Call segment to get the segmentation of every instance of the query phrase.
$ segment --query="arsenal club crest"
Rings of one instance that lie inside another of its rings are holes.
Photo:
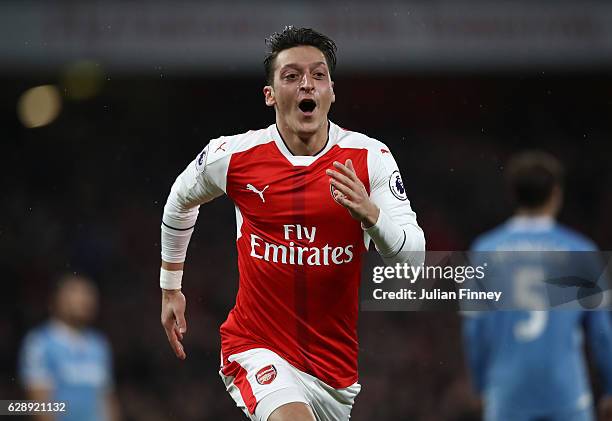
[[[265,385],[269,384],[274,381],[277,375],[276,368],[272,365],[268,365],[259,370],[256,374],[256,378],[257,382],[261,385]]]

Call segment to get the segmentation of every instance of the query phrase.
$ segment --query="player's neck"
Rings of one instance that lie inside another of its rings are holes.
[[[53,317],[52,320],[53,324],[59,329],[65,332],[70,335],[80,335],[83,331],[85,326],[73,324],[66,320],[58,317]]]
[[[516,211],[515,215],[517,216],[535,218],[549,218],[553,219],[556,217],[557,213],[555,208],[551,206],[545,206],[540,207],[536,208],[520,208]]]
[[[294,155],[299,156],[313,156],[320,152],[325,146],[328,139],[329,123],[328,119],[315,133],[301,134],[293,130],[286,124],[277,120],[276,123],[278,130],[289,151]]]

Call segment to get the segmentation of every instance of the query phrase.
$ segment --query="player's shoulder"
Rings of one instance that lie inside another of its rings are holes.
[[[557,223],[553,230],[555,236],[558,237],[559,242],[566,244],[568,249],[575,251],[596,251],[598,248],[594,241],[585,235],[565,225]]]
[[[528,230],[516,231],[513,220],[512,219],[478,236],[472,244],[471,250],[476,251],[492,251],[512,249],[525,246],[532,247],[536,246],[543,250],[596,251],[597,247],[595,243],[587,237],[570,228],[556,222],[544,230],[540,231],[532,231]],[[526,241],[525,236],[529,236]]]
[[[488,230],[481,234],[475,238],[470,248],[473,251],[493,251],[498,248],[500,243],[507,238],[507,227],[505,223]]]
[[[246,132],[233,135],[223,136],[210,140],[208,147],[209,159],[214,160],[230,155],[234,153],[244,151],[261,144],[272,142],[273,138],[270,133],[270,127],[256,130],[250,130]]]
[[[42,347],[49,343],[53,333],[50,323],[45,323],[34,327],[27,332],[23,340],[24,347],[33,347],[37,348]]]
[[[198,170],[212,163],[228,157],[235,153],[245,151],[262,144],[272,142],[273,138],[270,132],[271,126],[257,130],[253,130],[233,135],[221,136],[210,140],[196,158],[196,167]]]
[[[380,141],[363,133],[346,129],[334,124],[337,135],[337,143],[340,148],[353,148],[366,149],[381,154],[390,153],[387,145]]]
[[[397,171],[399,173],[396,162],[389,147],[381,141],[362,133],[341,128],[336,126],[337,145],[341,148],[349,148],[367,150],[368,166],[372,169],[377,168],[382,170],[382,174],[386,174]],[[372,174],[378,173],[375,169]]]

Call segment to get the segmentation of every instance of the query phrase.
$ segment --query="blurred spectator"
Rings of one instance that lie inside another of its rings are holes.
[[[40,413],[37,419],[41,420],[90,421],[113,421],[118,419],[118,405],[113,391],[110,347],[103,335],[89,327],[97,312],[98,300],[98,292],[92,280],[76,275],[65,275],[59,281],[53,294],[50,307],[51,317],[49,321],[31,331],[24,340],[20,354],[19,376],[25,388],[28,399],[47,402],[66,402],[66,410],[62,413]]]

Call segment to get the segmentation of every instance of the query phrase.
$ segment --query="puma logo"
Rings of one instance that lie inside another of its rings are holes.
[[[247,190],[251,191],[259,195],[259,196],[264,204],[265,203],[265,199],[263,195],[263,194],[265,191],[269,186],[270,185],[267,185],[260,191],[251,184],[247,184],[246,189],[247,187]]]

